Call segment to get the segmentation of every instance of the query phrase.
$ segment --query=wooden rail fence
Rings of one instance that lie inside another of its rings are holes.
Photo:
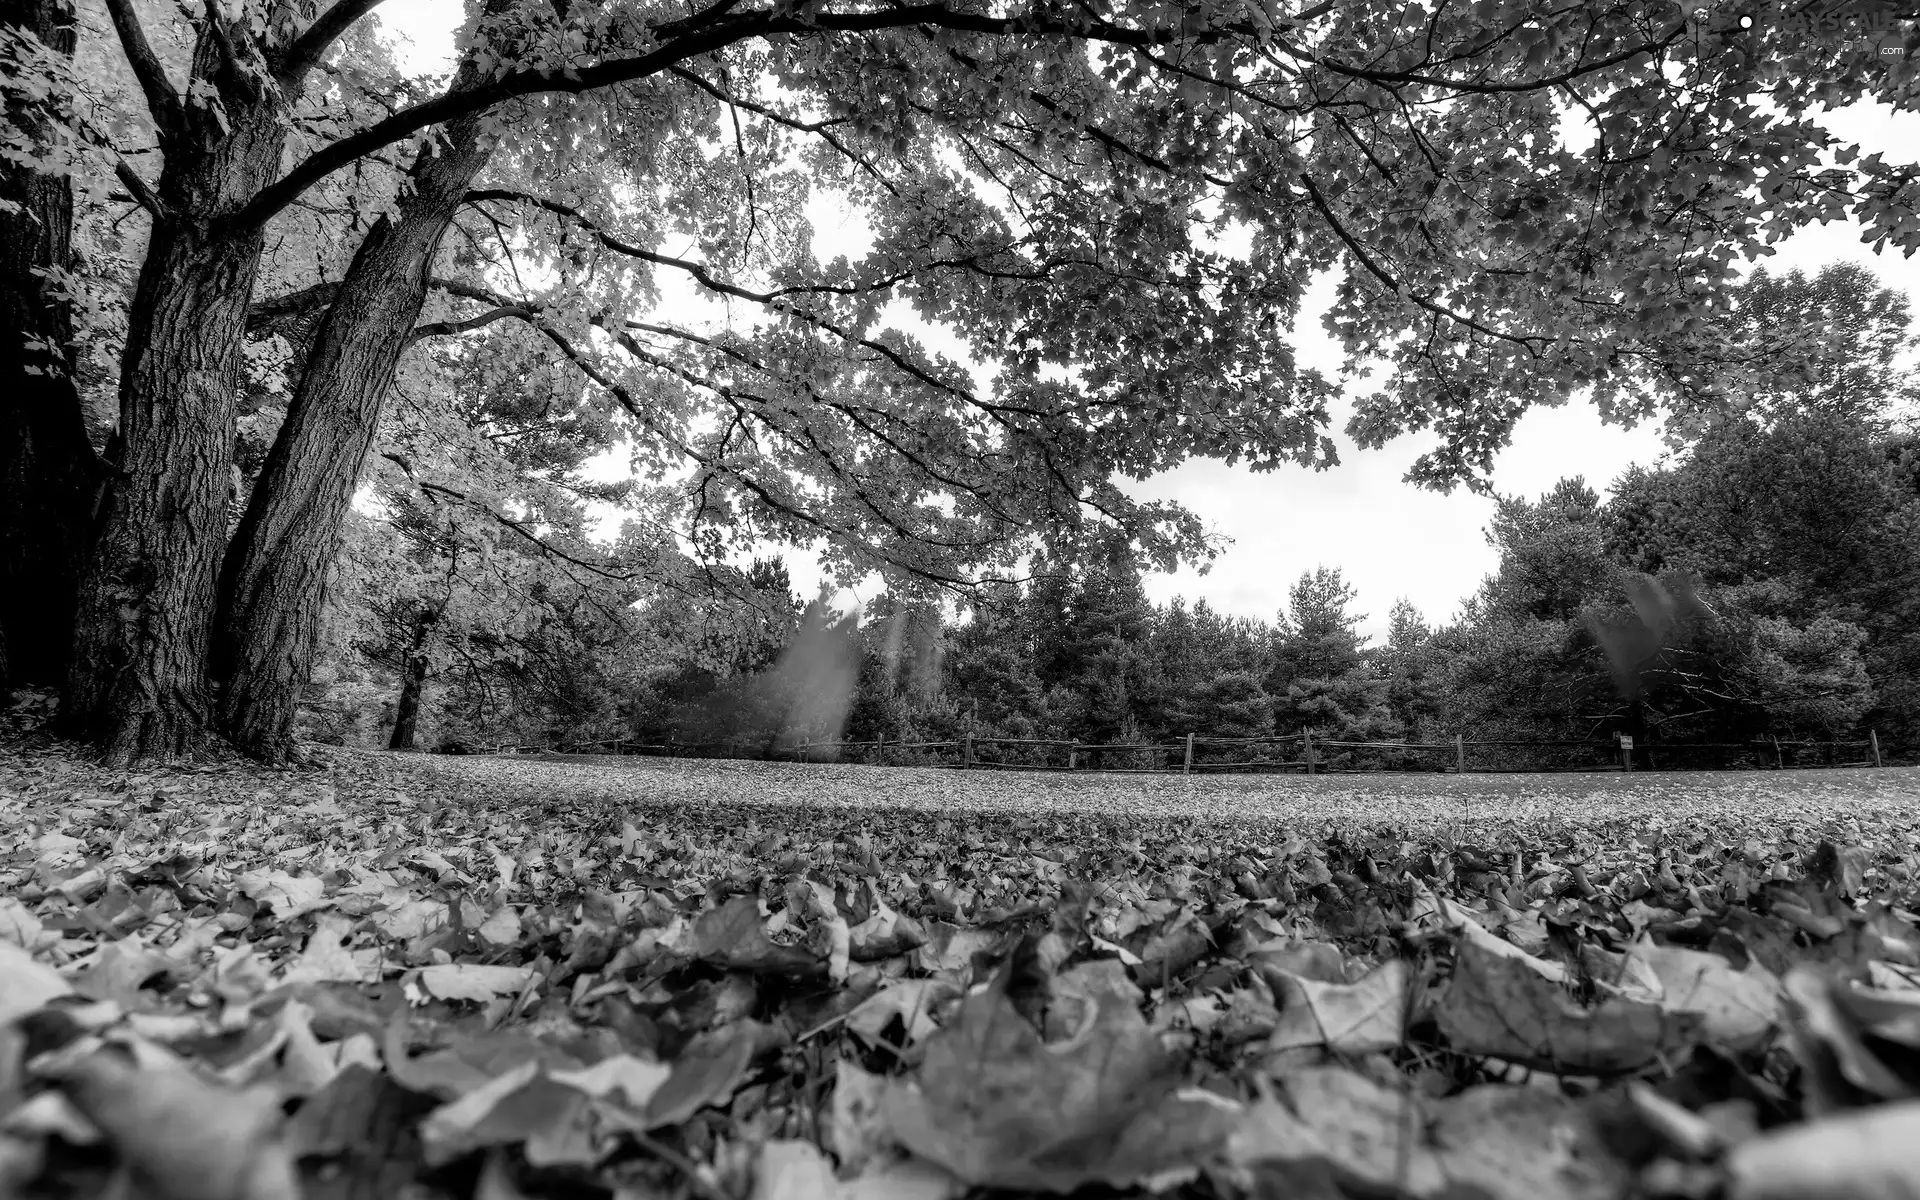
[[[1096,771],[1111,773],[1286,772],[1313,774],[1388,772],[1504,773],[1623,771],[1681,766],[1700,752],[1737,753],[1752,767],[1879,767],[1884,761],[1876,730],[1858,741],[1760,740],[1733,743],[1635,742],[1629,738],[1573,740],[1465,739],[1461,734],[1444,741],[1365,742],[1333,739],[1305,732],[1254,737],[1225,737],[1191,733],[1172,743],[1089,743],[1068,739],[993,737],[970,733],[943,740],[804,741],[780,746],[745,741],[648,743],[624,738],[552,746],[498,746],[494,753],[559,753],[779,759],[801,761],[840,760],[857,751],[854,761],[875,762],[912,752],[924,764],[962,769]],[[1472,766],[1469,751],[1537,753],[1590,751],[1587,763],[1568,766],[1489,765],[1483,752]],[[1044,749],[1051,758],[1064,751],[1065,761],[1012,761],[1000,748]],[[1860,751],[1862,757],[1841,759],[1845,751]],[[1213,758],[1217,752],[1251,757]],[[1280,757],[1262,753],[1271,746]]]

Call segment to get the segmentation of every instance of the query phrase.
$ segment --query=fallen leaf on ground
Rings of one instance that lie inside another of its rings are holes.
[[[1726,1160],[1727,1200],[1911,1200],[1920,1194],[1920,1161],[1913,1149],[1920,1141],[1920,1101],[1907,1101],[1844,1113],[1776,1130],[1732,1148]]]
[[[1403,959],[1391,959],[1352,984],[1330,983],[1293,974],[1278,967],[1268,967],[1262,972],[1273,991],[1278,1012],[1276,1025],[1264,1048],[1271,1052],[1319,1045],[1340,1053],[1362,1054],[1395,1049],[1402,1044],[1411,1004],[1412,971]]]
[[[206,1085],[184,1065],[156,1052],[139,1054],[122,1044],[101,1044],[85,1037],[40,1066],[111,1145],[128,1172],[131,1194],[161,1200],[299,1200],[300,1190],[286,1145],[279,1137],[280,1113],[269,1097]]]
[[[320,879],[294,876],[284,871],[269,869],[241,875],[234,880],[235,885],[242,893],[273,910],[278,919],[289,920],[330,904],[324,896],[324,884]]]
[[[9,941],[0,941],[0,1026],[8,1025],[24,1014],[38,1009],[51,1000],[72,990],[66,979],[53,968],[37,960],[25,949]]]
[[[755,1057],[782,1044],[785,1038],[776,1029],[749,1019],[732,1023],[697,1036],[676,1061],[668,1078],[653,1092],[646,1109],[646,1126],[653,1127],[679,1124],[704,1107],[726,1101],[741,1086]]]
[[[1756,961],[1740,971],[1718,954],[1655,944],[1643,938],[1627,949],[1629,968],[1643,970],[1659,982],[1658,1004],[1669,1011],[1697,1014],[1701,1017],[1705,1037],[1737,1050],[1753,1050],[1767,1042],[1782,1020],[1784,995],[1780,981]]]
[[[518,994],[534,976],[531,968],[461,963],[431,965],[421,969],[419,977],[421,986],[434,997],[445,1000],[464,1000],[483,1003],[497,996]]]
[[[827,957],[800,946],[778,944],[769,937],[766,930],[767,919],[761,914],[758,900],[747,896],[737,896],[717,908],[704,913],[694,921],[692,931],[694,954],[703,960],[728,969],[796,976],[824,975],[828,969]]]
[[[1434,1014],[1450,1045],[1462,1053],[1495,1057],[1544,1070],[1580,1074],[1616,1074],[1640,1068],[1699,1039],[1705,1023],[1700,1014],[1667,1011],[1657,1004],[1611,996],[1591,1009],[1583,1009],[1557,984],[1510,956],[1488,952],[1476,939],[1462,939],[1455,957],[1454,972]]]
[[[1128,1141],[1137,1161],[1116,1165],[1108,1139],[1171,1098],[1178,1079],[1177,1065],[1137,1011],[1138,994],[1117,959],[1082,964],[1093,1009],[1067,1041],[1049,1046],[1007,998],[1005,973],[964,1001],[951,1023],[930,1039],[914,1080],[893,1085],[885,1108],[891,1133],[902,1145],[975,1185],[1066,1190],[1095,1180],[1126,1187],[1146,1174],[1182,1165],[1190,1148],[1164,1138],[1159,1148]]]
[[[878,1044],[886,1030],[898,1019],[901,1027],[900,1047],[923,1041],[937,1029],[934,1013],[961,993],[959,986],[946,980],[935,977],[895,981],[864,1000],[846,1016],[846,1025],[870,1044]]]

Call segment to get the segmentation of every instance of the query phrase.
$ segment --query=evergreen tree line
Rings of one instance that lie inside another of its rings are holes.
[[[1910,427],[1849,414],[1808,412],[1715,424],[1667,466],[1627,472],[1604,503],[1581,479],[1567,479],[1539,499],[1501,498],[1487,533],[1500,561],[1451,622],[1433,626],[1405,599],[1392,605],[1384,639],[1365,638],[1355,593],[1336,564],[1302,572],[1272,621],[1224,614],[1204,601],[1151,603],[1137,566],[1122,553],[1088,564],[1037,559],[1027,581],[988,583],[958,606],[931,596],[883,596],[856,615],[798,598],[780,561],[763,560],[705,590],[685,589],[629,604],[593,602],[594,584],[541,582],[517,623],[500,620],[502,586],[449,585],[458,563],[414,572],[421,583],[338,643],[317,686],[313,733],[335,740],[367,740],[401,723],[420,725],[424,613],[441,663],[424,746],[472,746],[505,741],[555,745],[621,739],[717,754],[784,756],[806,741],[942,741],[977,735],[981,761],[1064,763],[1064,750],[985,743],[985,738],[1058,739],[1105,745],[1172,745],[1189,734],[1236,739],[1311,731],[1321,741],[1592,740],[1623,733],[1664,752],[1662,765],[1711,765],[1748,756],[1687,752],[1700,743],[1854,739],[1875,728],[1888,749],[1920,747],[1920,439]],[[1443,766],[1451,753],[1333,751],[1328,765]],[[1482,765],[1587,765],[1594,753],[1476,750]],[[533,571],[543,559],[501,544],[486,569]],[[1156,757],[1108,751],[1089,765],[1153,765]],[[366,522],[367,543],[397,558],[390,528]],[[463,631],[440,595],[469,594]],[[393,565],[359,564],[365,581],[398,578]],[[1243,756],[1236,748],[1202,746],[1201,762]],[[392,588],[365,582],[360,597]]]

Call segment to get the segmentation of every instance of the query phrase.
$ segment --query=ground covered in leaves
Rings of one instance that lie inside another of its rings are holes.
[[[105,772],[42,740],[0,744],[0,1195],[202,1197],[945,1197],[1067,1193],[1287,1197],[1914,1196],[1920,1188],[1920,920],[1914,914],[1920,769],[1707,775],[1181,779],[725,763],[460,761],[316,750],[316,765],[278,773],[227,763],[130,774]]]
[[[551,803],[590,805],[677,804],[736,808],[743,802],[806,809],[881,808],[955,817],[1004,813],[1062,817],[1173,818],[1219,828],[1224,821],[1256,839],[1280,824],[1367,830],[1386,823],[1417,834],[1477,832],[1509,824],[1530,830],[1636,819],[1817,824],[1848,816],[1864,822],[1904,821],[1920,786],[1920,772],[1846,769],[1634,773],[1476,774],[1201,775],[956,769],[575,755],[540,756],[421,756],[403,759],[410,789],[450,796],[534,796]]]

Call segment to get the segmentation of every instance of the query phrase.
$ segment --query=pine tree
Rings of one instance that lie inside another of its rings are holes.
[[[1302,574],[1289,591],[1288,607],[1277,616],[1268,691],[1278,694],[1299,679],[1331,679],[1346,675],[1363,665],[1362,642],[1355,629],[1366,617],[1346,611],[1358,595],[1343,579],[1339,568],[1320,567]]]
[[[1392,740],[1402,731],[1387,706],[1387,681],[1371,667],[1356,627],[1366,618],[1347,610],[1358,594],[1344,580],[1339,569],[1322,567],[1302,575],[1290,589],[1288,609],[1280,615],[1274,637],[1273,664],[1267,689],[1275,699],[1276,725],[1287,730],[1320,730],[1341,740],[1364,741]]]
[[[1440,709],[1437,685],[1433,677],[1434,648],[1432,631],[1417,608],[1403,596],[1390,609],[1388,639],[1370,655],[1378,674],[1387,680],[1386,705],[1394,720],[1411,740],[1429,740],[1429,728]]]

